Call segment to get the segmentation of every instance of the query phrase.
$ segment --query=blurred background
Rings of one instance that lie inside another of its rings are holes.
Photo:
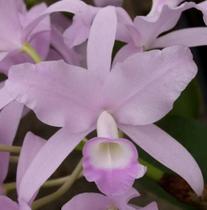
[[[199,47],[192,50],[196,62],[199,68],[199,74],[191,83],[176,102],[173,110],[157,124],[175,138],[189,150],[200,165],[206,181],[207,181],[207,47]],[[198,198],[184,181],[166,168],[157,162],[138,147],[141,158],[149,164],[150,171],[147,176],[135,182],[135,187],[142,193],[141,197],[132,201],[142,206],[153,200],[158,202],[160,210],[207,210],[207,189],[202,198]],[[16,137],[15,144],[20,146],[27,131],[31,131],[36,134],[47,139],[56,132],[58,128],[51,127],[39,122],[34,113],[31,112],[23,118]],[[93,183],[89,183],[82,177],[71,189],[68,193],[56,202],[42,208],[42,210],[60,210],[62,205],[72,197],[80,192],[93,192],[98,191]],[[125,0],[124,7],[128,12],[132,18],[138,15],[145,15],[149,12],[152,3],[151,0]],[[176,27],[177,28],[204,26],[202,15],[199,11],[193,9],[183,13],[181,18]],[[53,176],[56,177],[66,176],[71,172],[81,156],[81,151],[77,149],[73,154],[68,157]],[[16,163],[12,163],[10,167],[10,172],[6,182],[11,182],[15,180]],[[56,0],[26,0],[28,8],[41,2],[50,4]],[[41,189],[40,197],[57,190],[57,188]],[[11,192],[10,195],[15,198],[15,192]],[[87,0],[87,3],[92,3],[92,0]],[[200,0],[194,2],[201,2]]]

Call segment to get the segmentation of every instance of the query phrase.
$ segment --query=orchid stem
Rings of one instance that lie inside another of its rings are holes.
[[[64,177],[48,180],[47,183],[46,181],[42,187],[45,188],[47,188],[59,186],[63,184],[69,179],[71,178],[71,175],[69,175]],[[6,194],[7,194],[11,191],[15,190],[16,188],[16,182],[13,182],[9,183],[3,184],[3,187]],[[80,178],[82,176],[81,172],[78,178]]]
[[[27,42],[25,43],[24,44],[22,48],[22,51],[27,54],[31,59],[32,57],[32,59],[36,64],[41,62],[42,60],[40,56],[32,46]]]
[[[164,175],[165,174],[162,170],[157,168],[148,162],[142,159],[139,159],[140,163],[141,163],[147,167],[147,171],[146,176],[147,176],[156,181],[159,182]]]
[[[63,185],[55,192],[49,195],[39,199],[34,202],[32,206],[32,209],[35,210],[42,207],[43,206],[58,199],[59,198],[67,192],[76,180],[76,179],[80,177],[80,175],[82,172],[82,161],[80,161],[72,173],[65,181]]]
[[[19,159],[19,156],[10,156],[10,163],[17,163]]]
[[[8,145],[0,144],[0,152],[8,152],[16,154],[19,154],[21,150],[21,147],[17,146],[12,146]]]

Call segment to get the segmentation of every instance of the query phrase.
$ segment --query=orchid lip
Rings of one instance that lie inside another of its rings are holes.
[[[116,143],[116,140],[108,141],[107,141],[103,139],[103,142],[101,143],[92,145],[91,150],[91,157],[92,163],[93,165],[102,169],[118,169],[126,167],[129,163],[131,159],[132,155],[131,151],[128,150],[128,146],[127,148],[126,145],[121,144],[117,141]]]

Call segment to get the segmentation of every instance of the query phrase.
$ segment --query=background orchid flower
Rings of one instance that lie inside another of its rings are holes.
[[[196,4],[192,2],[185,2],[179,5],[183,1],[177,0],[168,0],[164,1],[160,0],[154,0],[151,10],[147,16],[139,16],[135,17],[133,26],[129,25],[129,30],[131,35],[131,39],[119,52],[116,57],[115,62],[121,61],[132,54],[136,52],[158,48],[162,48],[177,45],[182,45],[190,47],[201,46],[207,44],[207,27],[199,27],[189,28],[177,30],[163,34],[173,28],[177,23],[183,11],[196,7]]]
[[[86,143],[83,149],[83,166],[84,170],[83,173],[88,181],[94,181],[97,185],[101,192],[105,194],[110,196],[120,194],[127,191],[133,186],[134,180],[144,176],[146,171],[146,167],[138,163],[138,154],[135,146],[127,139],[119,138],[117,125],[112,116],[108,112],[103,112],[100,116],[97,121],[97,129],[98,137],[92,139]]]
[[[46,141],[41,138],[32,134],[33,133],[28,133],[25,138],[21,152],[17,170],[17,185],[18,203],[17,203],[13,201],[9,198],[5,196],[0,196],[0,206],[5,210],[31,210],[31,205],[35,197],[36,193],[31,197],[27,200],[24,200],[24,195],[19,192],[19,187],[21,183],[24,179],[24,175],[26,172],[28,168],[30,163],[42,146],[43,146],[45,142]],[[25,190],[29,189],[31,185],[26,185],[28,186],[24,186]],[[32,179],[31,177],[31,182],[33,182],[35,178],[35,174]]]
[[[47,56],[49,50],[50,38],[50,21],[48,16],[43,20],[41,20],[37,27],[33,28],[30,32],[28,29],[31,23],[48,7],[43,3],[38,5],[27,11],[23,0],[8,0],[6,4],[4,0],[0,0],[0,26],[5,30],[1,30],[0,37],[0,66],[1,72],[7,74],[10,66],[16,64],[22,63],[26,61],[32,61],[25,55],[19,52],[23,51],[22,50],[25,43],[29,43],[38,53],[43,59]]]
[[[127,203],[132,199],[132,198],[140,196],[138,192],[134,189],[132,188],[126,192],[121,195],[112,197],[108,197],[102,194],[96,193],[83,193],[78,195],[73,198],[67,203],[62,207],[62,210],[89,210],[93,209],[95,210],[102,209],[117,210],[115,209],[124,210],[139,210],[137,209],[144,210],[157,210],[157,204],[154,202],[142,208],[142,207],[133,206]]]
[[[8,79],[5,86],[0,92],[1,99],[0,104],[1,108],[16,98],[17,101],[25,104],[34,111],[40,120],[52,126],[62,127],[40,150],[25,174],[24,179],[20,185],[19,190],[25,197],[27,201],[57,168],[65,158],[88,133],[95,129],[98,117],[105,111],[109,112],[116,122],[119,128],[130,137],[137,144],[141,147],[153,157],[172,170],[181,176],[188,182],[198,195],[201,195],[203,188],[203,178],[200,170],[197,164],[191,155],[183,146],[170,136],[155,125],[152,124],[163,117],[172,109],[174,101],[178,98],[181,92],[195,76],[197,72],[197,68],[192,58],[192,55],[189,49],[184,47],[170,47],[161,51],[157,50],[135,54],[131,56],[123,62],[116,65],[111,69],[111,63],[112,51],[116,35],[117,23],[117,17],[114,7],[107,7],[100,10],[94,20],[89,37],[87,49],[87,70],[77,66],[67,64],[62,61],[47,62],[43,62],[37,65],[31,64],[22,64],[11,68]],[[36,173],[37,179],[31,185],[31,176]],[[30,185],[29,190],[25,190],[24,186]]]

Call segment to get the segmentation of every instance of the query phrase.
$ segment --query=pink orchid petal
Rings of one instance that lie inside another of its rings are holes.
[[[13,102],[9,104],[0,112],[0,142],[1,144],[10,145],[12,144],[15,137],[20,120],[22,115],[24,105],[23,107],[23,105],[16,102]],[[9,163],[9,158],[10,154],[5,152],[0,152],[0,183],[2,183],[6,177],[7,175]]]
[[[6,83],[6,85],[11,94],[20,102],[25,104],[35,112],[40,120],[50,125],[61,127],[66,125],[72,128],[74,133],[76,131],[81,131],[88,128],[91,125],[95,123],[99,110],[95,110],[93,104],[96,103],[97,97],[100,93],[94,93],[94,88],[96,83],[90,74],[90,72],[77,66],[72,66],[61,61],[43,62],[37,65],[29,64],[23,64],[11,67],[9,78]],[[83,88],[78,88],[80,84]]]
[[[0,103],[0,109],[1,109],[7,105],[14,100],[14,96],[13,98],[11,95],[5,87],[5,86],[1,88],[0,89],[0,100],[1,98]]]
[[[202,194],[204,187],[204,183],[202,174],[200,169],[198,165],[191,155],[183,146],[170,136],[155,125],[140,126],[136,126],[120,125],[120,129],[128,135],[135,142],[148,153],[153,157],[185,179],[198,195]]]
[[[202,12],[203,14],[203,18],[206,25],[207,25],[207,1],[204,1],[200,3],[195,6],[195,8],[196,8]]]
[[[145,207],[141,208],[139,208],[137,209],[144,210],[158,210],[158,206],[156,202],[153,202],[151,203]]]
[[[137,151],[133,144],[129,141],[124,139],[114,139],[98,138],[94,138],[86,143],[83,150],[83,155],[84,157],[83,162],[84,174],[88,181],[94,181],[102,193],[109,195],[115,195],[120,194],[130,189],[135,179],[143,176],[146,172],[146,168],[137,162],[138,156]]]
[[[101,194],[95,193],[84,193],[77,195],[74,197],[67,203],[63,206],[62,210],[92,210],[90,209],[99,210],[111,209],[128,210],[154,210],[158,210],[156,203],[153,202],[146,207],[138,207],[128,204],[129,200],[140,195],[139,194],[134,188],[131,188],[130,190],[125,193],[116,197],[108,197]]]
[[[66,12],[75,13],[73,14],[79,13],[83,11],[87,8],[87,6],[83,1],[77,0],[76,1],[72,0],[63,0],[55,3],[48,7],[44,12],[40,13],[38,18],[37,18],[29,24],[28,25],[24,30],[25,37],[27,37],[38,25],[44,18],[51,14],[55,12]]]
[[[113,83],[113,89],[108,86],[108,90],[106,101],[110,101],[114,107],[111,111],[118,122],[125,124],[140,125],[148,124],[157,121],[167,114],[172,108],[175,101],[188,84],[195,76],[197,72],[197,68],[193,60],[192,55],[189,49],[185,47],[174,47],[166,48],[161,51],[156,51],[156,50],[143,53],[138,53],[130,57],[122,63],[118,63],[117,68],[119,69],[114,69],[114,76],[116,78],[116,88]],[[111,82],[115,79],[111,76]],[[121,94],[123,99],[121,100]]]
[[[107,5],[121,6],[123,4],[123,0],[94,0],[94,4],[99,7],[100,7],[109,6]]]
[[[182,45],[190,47],[193,47],[207,45],[207,28],[205,27],[197,27],[195,28],[183,29],[171,32],[158,38],[153,44],[152,47],[155,48],[162,48],[175,45]]]
[[[162,8],[166,5],[167,5],[171,8],[175,8],[184,0],[153,0],[152,7],[152,8],[149,14],[147,15],[154,15],[152,14],[157,15],[155,14],[160,13],[162,12]]]
[[[47,8],[47,6],[45,3],[41,3],[41,4],[36,5],[33,7],[28,11],[24,14],[22,14],[21,18],[21,22],[23,29],[25,29],[34,21],[39,18],[39,15],[43,13]],[[30,40],[31,38],[34,34],[38,34],[44,32],[49,32],[50,30],[50,20],[49,16],[47,16],[39,22],[38,27],[35,27],[32,32],[33,33],[27,34],[26,35],[26,31],[27,30],[23,31],[23,39],[26,40]]]
[[[195,5],[194,3],[190,2],[186,2],[181,5],[180,6],[175,8],[171,8],[167,5],[163,6],[162,10],[158,15],[140,16],[136,17],[134,21],[135,27],[140,33],[143,39],[143,42],[146,49],[150,49],[151,45],[158,36],[164,32],[165,32],[171,29],[175,26],[179,19],[183,11],[194,7]]]
[[[16,0],[7,0],[5,4],[5,0],[0,0],[0,28],[2,29],[0,35],[0,47],[1,51],[9,51],[17,49],[21,47],[21,27],[19,19],[18,9],[18,5]]]
[[[87,134],[91,132],[95,128],[89,128],[87,131],[79,133],[71,133],[68,128],[63,128],[60,130],[48,140],[46,144],[42,147],[33,160],[27,170],[20,184],[19,189],[19,193],[22,199],[27,203],[33,198],[36,193],[39,189],[42,184],[51,176],[63,161],[80,142]],[[35,178],[34,176],[35,173]]]
[[[73,22],[71,26],[67,28],[63,34],[65,42],[69,48],[72,48],[81,44],[85,42],[88,38],[90,30],[91,25],[96,14],[98,10],[99,9],[91,8],[93,7],[88,7],[87,10],[84,11],[75,15],[73,18]]]
[[[101,194],[97,193],[83,193],[78,195],[77,195],[74,197],[67,203],[62,207],[62,210],[93,210],[91,209],[98,210],[107,209],[110,205],[111,204],[110,199],[109,199],[105,196]]]
[[[80,62],[80,59],[78,54],[72,49],[67,46],[62,35],[62,33],[55,28],[53,28],[51,32],[52,33],[51,38],[51,43],[54,48],[61,54],[65,61],[71,64],[77,64],[77,66]]]
[[[113,7],[107,7],[105,8],[100,10],[95,18],[93,23],[91,27],[90,34],[88,41],[87,54],[87,59],[88,69],[99,75],[104,75],[110,71],[111,63],[111,59],[113,47],[115,40],[117,24],[117,20],[115,10]]]
[[[114,59],[113,64],[114,65],[120,62],[122,62],[128,58],[129,57],[136,53],[144,51],[141,49],[143,48],[140,48],[132,44],[128,44],[126,45],[119,50]]]
[[[19,210],[19,207],[17,203],[13,201],[9,198],[5,196],[0,196],[0,206],[2,209],[3,210]]]
[[[131,35],[129,33],[128,26],[133,26],[133,22],[131,18],[127,12],[127,11],[120,7],[115,7],[116,11],[117,19],[118,24],[117,25],[116,40],[118,40],[126,43],[130,41],[131,39]]]
[[[24,174],[25,174],[30,165],[30,164],[35,157],[39,150],[43,147],[46,142],[45,140],[29,132],[26,136],[22,147],[20,156],[17,169],[17,191],[19,191],[19,187],[21,183],[24,178]],[[19,200],[21,200],[21,194],[17,194],[19,195]],[[25,186],[25,188],[28,188],[28,186]]]

